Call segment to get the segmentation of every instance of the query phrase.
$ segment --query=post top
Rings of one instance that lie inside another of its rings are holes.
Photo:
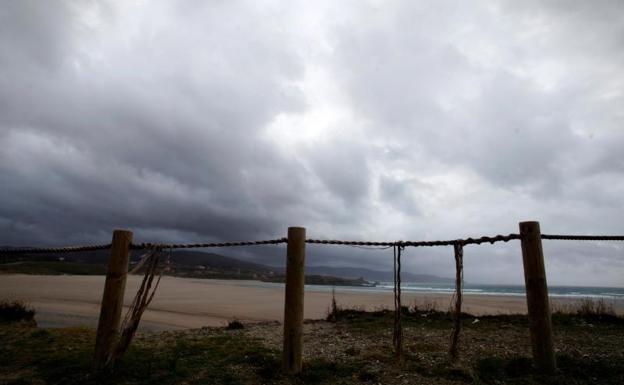
[[[540,223],[537,221],[527,221],[523,222],[520,222],[519,225],[520,233],[523,234],[538,234],[541,232],[540,227]]]
[[[113,233],[127,233],[132,234],[132,231],[124,229],[115,229],[114,228]]]
[[[303,227],[288,227],[288,232],[287,230],[288,236],[289,238],[294,237],[300,238],[305,241],[306,233],[306,229]]]

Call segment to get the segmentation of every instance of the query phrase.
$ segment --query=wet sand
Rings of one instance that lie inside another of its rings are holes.
[[[205,326],[222,326],[227,324],[228,320],[237,319],[244,322],[263,321],[283,321],[284,287],[278,284],[264,284],[252,281],[213,280],[169,277],[164,276],[152,303],[142,318],[142,327],[151,330],[198,328]],[[47,276],[25,275],[0,275],[0,297],[16,298],[25,300],[36,309],[36,319],[39,325],[47,327],[82,326],[96,327],[105,276]],[[526,313],[525,297],[508,296],[464,295],[463,311],[474,314]],[[339,306],[360,307],[368,310],[393,307],[392,292],[364,292],[343,288],[336,288],[336,298]],[[331,293],[329,289],[306,290],[304,317],[308,319],[318,319],[326,316],[331,300]],[[404,293],[401,300],[405,306],[415,303],[435,302],[439,309],[447,309],[452,296],[443,294]],[[126,289],[125,304],[130,304],[142,277],[129,276]],[[575,300],[557,298],[552,301],[565,304]],[[617,304],[618,311],[622,312],[623,304]]]

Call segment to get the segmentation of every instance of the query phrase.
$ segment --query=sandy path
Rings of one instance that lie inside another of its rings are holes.
[[[142,318],[142,328],[159,330],[164,329],[197,328],[204,326],[221,326],[234,318],[244,321],[281,321],[283,317],[284,286],[277,284],[260,285],[256,282],[194,279],[170,277],[163,277],[154,300]],[[36,319],[41,326],[96,326],[104,281],[104,276],[46,276],[24,275],[0,275],[0,297],[12,297],[26,300],[37,310]],[[520,313],[526,312],[526,303],[523,297],[465,295],[464,310],[473,314]],[[362,293],[346,289],[336,288],[336,297],[339,304],[345,306],[363,306],[369,309],[384,307],[390,308],[393,304],[392,293]],[[306,292],[304,318],[325,318],[332,294],[327,291],[312,290]],[[410,294],[403,295],[403,304],[410,304],[414,302],[435,301],[441,309],[448,308],[450,296],[437,294]],[[129,276],[124,303],[129,304],[138,287],[141,277]]]

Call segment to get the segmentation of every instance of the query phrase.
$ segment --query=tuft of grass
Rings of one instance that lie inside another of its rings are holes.
[[[46,329],[36,329],[31,333],[30,337],[37,339],[48,339],[51,337],[51,333]]]
[[[510,378],[516,378],[535,374],[532,361],[530,358],[522,356],[518,356],[507,358],[496,356],[489,356],[480,359],[476,362],[475,369],[477,375],[480,380],[487,383],[491,382],[498,383],[501,379]]]
[[[336,322],[338,319],[339,314],[341,310],[337,303],[335,295],[335,287],[332,287],[332,295],[331,304],[326,317],[326,321],[331,322]]]
[[[505,361],[503,358],[496,356],[492,356],[490,357],[485,357],[477,361],[476,365],[476,371],[478,376],[481,380],[486,382],[502,378],[505,376]]]
[[[35,310],[29,306],[24,301],[20,300],[8,300],[0,300],[0,321],[7,322],[32,321],[34,320]]]
[[[244,328],[244,324],[239,321],[235,319],[233,320],[228,322],[227,326],[226,327],[227,330],[239,330]]]
[[[558,369],[555,375],[546,377],[540,374],[534,369],[532,361],[529,357],[517,356],[505,358],[497,356],[490,356],[479,359],[475,364],[475,372],[479,383],[492,384],[512,383],[516,384],[527,384],[542,383],[547,379],[546,383],[559,384],[576,383],[619,384],[622,377],[622,364],[616,360],[602,360],[588,359],[584,357],[575,357],[565,354],[557,354],[556,358]]]
[[[596,301],[590,298],[583,298],[580,302],[576,311],[577,314],[583,316],[616,316],[615,308],[614,308],[613,304],[608,303],[602,298]]]
[[[224,333],[222,329],[214,335],[189,337],[183,334],[174,333],[172,338],[165,338],[165,344],[133,344],[115,369],[114,376],[116,383],[186,383],[191,379],[193,383],[226,384],[234,384],[257,383],[253,377],[257,376],[266,380],[279,375],[279,353],[264,347],[256,340],[239,333]]]
[[[304,363],[304,367],[302,372],[293,377],[304,384],[335,384],[349,382],[354,378],[357,378],[364,382],[375,381],[378,377],[377,373],[369,370],[360,362],[345,362],[331,361],[321,358],[315,358]]]
[[[602,383],[619,383],[624,377],[624,367],[622,363],[617,360],[599,360],[594,358],[580,357],[576,357],[566,354],[557,354],[556,358],[557,360],[558,369],[570,377],[579,380],[592,380],[597,383],[596,379],[600,379]]]
[[[420,300],[414,300],[409,310],[412,313],[432,313],[439,312],[440,310],[436,301],[425,297]]]
[[[597,300],[590,298],[584,298],[575,303],[555,305],[551,308],[554,323],[571,324],[577,321],[595,323],[607,323],[620,325],[624,325],[624,316],[618,315],[613,304],[608,302],[602,298]]]

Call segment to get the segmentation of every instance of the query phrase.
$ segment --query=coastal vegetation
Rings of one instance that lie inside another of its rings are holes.
[[[586,301],[576,306],[558,310],[553,314],[558,370],[554,376],[542,376],[533,369],[532,364],[526,315],[462,316],[464,327],[460,347],[460,360],[453,363],[448,359],[448,347],[452,318],[448,312],[437,310],[432,302],[417,303],[403,309],[405,352],[402,363],[395,363],[392,348],[392,312],[386,309],[370,312],[333,305],[330,320],[306,321],[304,328],[304,371],[297,376],[287,376],[281,373],[281,324],[273,322],[241,325],[236,319],[223,327],[161,332],[140,332],[127,353],[111,373],[97,376],[91,373],[91,359],[93,352],[94,330],[85,328],[39,329],[30,323],[14,322],[0,324],[0,384],[44,383],[49,384],[152,384],[156,383],[207,384],[396,384],[418,383],[441,384],[621,384],[624,380],[624,348],[621,343],[624,337],[624,318],[611,314],[608,303]]]
[[[0,322],[27,322],[29,323],[34,321],[35,310],[28,305],[25,301],[17,299],[4,299],[0,301]]]

